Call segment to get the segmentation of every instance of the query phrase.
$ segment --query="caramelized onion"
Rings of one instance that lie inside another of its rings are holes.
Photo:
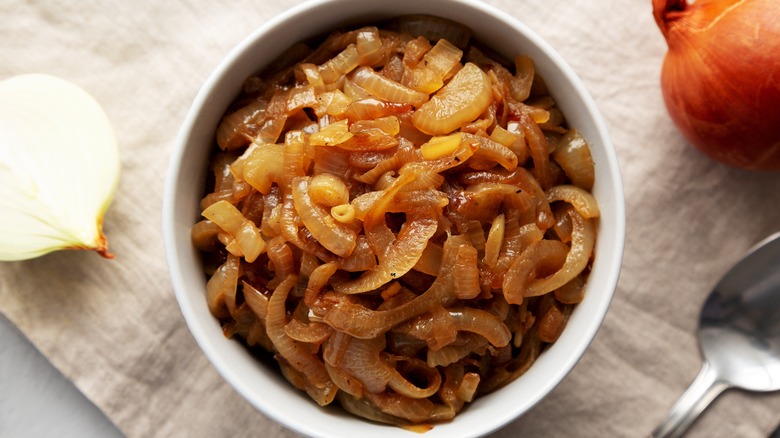
[[[450,133],[463,124],[473,121],[488,107],[492,96],[490,82],[485,73],[478,66],[468,62],[456,75],[413,115],[414,126],[426,133],[433,135],[442,135]]]
[[[292,195],[295,208],[301,216],[301,221],[318,241],[326,248],[335,254],[344,257],[348,256],[354,249],[356,242],[356,235],[353,230],[335,221],[327,210],[313,203],[308,193],[310,182],[310,177],[299,177],[292,180]]]
[[[558,201],[562,201],[567,202],[573,206],[580,216],[586,219],[594,218],[599,216],[599,210],[597,202],[592,194],[576,186],[570,185],[561,185],[551,188],[547,193],[547,199],[550,203]]]
[[[531,295],[528,290],[531,282],[535,280],[537,276],[544,275],[545,271],[560,270],[564,263],[569,252],[569,247],[561,242],[552,240],[541,240],[530,245],[518,256],[505,275],[503,282],[503,291],[506,301],[511,304],[521,304],[525,296]]]
[[[229,254],[225,262],[216,270],[207,283],[207,302],[211,313],[220,318],[224,318],[230,315],[235,315],[236,309],[236,302],[235,298],[239,275],[240,261],[238,257]]]
[[[414,106],[419,106],[428,99],[427,94],[406,87],[381,75],[370,68],[366,67],[360,67],[351,76],[352,81],[373,96],[387,102],[406,104],[410,104]]]
[[[324,321],[337,330],[346,332],[357,338],[370,339],[387,332],[390,328],[402,322],[431,310],[438,305],[448,305],[455,301],[452,277],[455,261],[459,247],[465,243],[461,236],[452,236],[445,242],[440,272],[435,282],[421,295],[412,300],[392,309],[380,311],[371,310],[361,305],[342,301],[334,305],[324,316]]]
[[[572,129],[565,134],[559,141],[558,145],[552,155],[553,159],[559,164],[574,185],[588,191],[592,190],[595,179],[594,163],[590,153],[590,150],[585,140],[576,130]]]
[[[548,293],[562,286],[573,279],[583,271],[589,262],[593,248],[595,239],[595,228],[592,221],[583,218],[577,212],[571,211],[571,216],[573,225],[571,247],[568,252],[565,262],[561,268],[556,272],[548,277],[540,279],[538,278],[530,283],[526,292],[526,296],[535,296]]]
[[[287,323],[286,318],[285,304],[288,294],[297,282],[297,276],[291,275],[284,279],[274,291],[268,305],[268,312],[266,320],[266,327],[267,333],[277,351],[293,368],[302,373],[318,387],[323,388],[333,385],[323,363],[315,356],[306,350],[301,343],[290,338],[284,331],[284,327]]]
[[[512,334],[503,322],[490,312],[470,307],[450,308],[450,314],[453,319],[458,330],[473,332],[485,337],[491,344],[498,347],[502,347],[508,344]]]
[[[340,293],[353,294],[375,290],[395,278],[399,278],[413,268],[420,258],[428,241],[436,231],[438,224],[435,218],[429,216],[412,219],[404,225],[393,243],[389,248],[385,257],[380,257],[380,263],[368,270],[357,279],[335,285],[335,289]]]
[[[204,218],[192,227],[192,241],[204,254],[209,310],[220,320],[225,336],[240,339],[250,350],[263,349],[273,354],[284,377],[322,406],[335,401],[352,414],[418,431],[428,430],[433,423],[450,420],[477,396],[500,387],[528,370],[547,344],[557,341],[574,306],[584,298],[599,211],[592,193],[594,170],[586,141],[566,121],[528,57],[520,54],[509,67],[471,43],[469,30],[443,19],[418,16],[392,19],[383,27],[369,26],[330,34],[315,47],[295,46],[275,68],[247,79],[243,91],[219,125],[206,193],[200,201]]]
[[[388,386],[400,395],[416,399],[423,399],[434,395],[438,391],[442,381],[441,374],[434,368],[428,367],[426,363],[418,359],[409,357],[397,358],[397,366],[388,384]],[[401,369],[406,373],[414,375],[416,380],[420,378],[424,379],[426,383],[425,387],[419,387],[403,376],[399,369]]]

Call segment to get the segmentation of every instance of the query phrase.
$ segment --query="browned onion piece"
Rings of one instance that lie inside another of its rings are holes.
[[[362,398],[365,390],[364,385],[340,367],[332,365],[326,361],[324,364],[326,369],[328,372],[331,379],[340,390],[358,398]]]
[[[590,193],[578,187],[570,185],[561,185],[550,188],[547,192],[547,199],[550,203],[558,201],[563,201],[571,204],[583,218],[588,219],[594,218],[600,215],[598,204],[594,196]]]
[[[267,249],[267,252],[269,259],[273,265],[275,274],[279,278],[287,278],[287,276],[295,274],[296,270],[293,257],[293,253],[288,244],[277,238],[270,242]]]
[[[469,402],[473,401],[477,391],[480,382],[480,378],[479,374],[473,372],[469,372],[464,375],[458,388],[456,394],[459,399],[464,401]]]
[[[256,128],[254,125],[264,114],[268,106],[268,100],[255,99],[251,101],[246,105],[227,115],[223,118],[218,127],[216,136],[219,147],[224,150],[233,150],[241,147],[251,142],[254,136]]]
[[[410,104],[414,106],[419,106],[428,99],[428,95],[424,93],[406,87],[379,74],[372,69],[367,67],[360,67],[353,72],[350,77],[354,83],[367,91],[373,96],[387,102],[406,104]]]
[[[337,394],[337,399],[344,409],[354,415],[360,417],[373,421],[395,425],[409,425],[408,421],[392,415],[383,412],[372,403],[365,397],[359,397],[351,395],[346,391],[342,391]]]
[[[323,343],[322,355],[324,363],[335,367],[339,367],[347,351],[349,345],[353,338],[344,332],[334,331],[332,335]]]
[[[473,159],[484,160],[497,163],[508,170],[514,170],[518,164],[518,157],[511,149],[497,142],[485,137],[471,134],[462,134],[465,138],[478,144],[478,146],[473,155]]]
[[[349,121],[367,120],[390,115],[399,115],[411,111],[412,107],[411,104],[405,103],[384,102],[368,96],[362,99],[354,101],[349,104],[344,114]]]
[[[232,204],[226,201],[220,201],[203,210],[202,215],[206,218],[215,223],[233,239],[235,247],[228,245],[227,249],[234,255],[245,257],[248,262],[253,262],[266,248],[266,244],[255,224],[249,220]]]
[[[577,130],[571,129],[560,140],[556,149],[552,155],[553,159],[559,164],[573,184],[584,189],[589,191],[593,188],[595,177],[594,163],[588,145]]]
[[[537,278],[530,283],[526,292],[526,296],[536,296],[551,292],[569,282],[583,271],[589,262],[593,248],[595,239],[595,227],[592,221],[581,217],[576,211],[570,212],[573,224],[571,247],[569,251],[564,264],[558,271],[546,278]]]
[[[379,30],[374,26],[358,29],[356,37],[356,47],[359,58],[359,64],[369,66],[382,65],[384,60],[385,54],[382,41],[380,37]]]
[[[311,381],[307,375],[299,371],[284,361],[279,361],[280,370],[285,378],[298,388],[305,391],[309,396],[313,400],[320,406],[325,406],[331,403],[335,398],[338,392],[338,387],[331,382],[324,386],[317,386]]]
[[[337,255],[347,257],[353,250],[356,244],[356,233],[348,227],[335,221],[328,211],[313,203],[308,195],[309,177],[297,177],[292,180],[292,195],[295,208],[301,216],[302,222],[317,240],[327,249]]]
[[[506,226],[504,214],[503,213],[496,216],[492,222],[485,244],[484,253],[485,251],[484,262],[487,266],[492,268],[495,267],[498,261],[498,257],[504,242],[504,237]]]
[[[453,286],[452,274],[458,249],[461,245],[466,244],[462,236],[452,236],[445,242],[441,268],[438,276],[431,287],[421,295],[410,301],[392,309],[380,311],[373,311],[361,305],[342,301],[334,305],[324,316],[324,321],[339,331],[346,332],[357,338],[367,339],[374,338],[381,334],[386,332],[392,327],[411,318],[418,316],[440,305],[449,305],[456,299],[452,290]]]
[[[470,245],[462,245],[458,250],[455,263],[454,278],[455,282],[454,293],[457,298],[462,299],[474,299],[481,293],[480,285],[477,249]]]
[[[522,113],[519,117],[519,122],[525,135],[530,153],[534,163],[534,174],[540,185],[543,189],[549,188],[552,184],[552,176],[549,167],[549,154],[547,141],[538,125],[534,122],[528,114]]]
[[[540,183],[524,168],[518,168],[517,176],[518,178],[517,185],[524,191],[534,196],[533,199],[536,204],[536,210],[537,216],[535,220],[538,227],[543,230],[547,230],[554,223],[554,218],[548,201]]]
[[[420,423],[425,421],[430,418],[434,412],[436,407],[434,403],[427,399],[416,399],[392,392],[386,392],[374,393],[370,392],[365,394],[366,398],[382,412],[407,420],[413,423]]]
[[[555,298],[560,302],[564,304],[577,304],[583,300],[585,293],[585,281],[582,273],[570,281],[554,291]]]
[[[314,269],[309,277],[309,279],[304,297],[304,301],[306,305],[313,309],[315,308],[315,303],[331,276],[335,273],[338,268],[337,262],[330,262],[318,266]]]
[[[282,181],[283,187],[290,187],[293,178],[306,176],[311,159],[313,156],[313,152],[309,155],[310,151],[308,149],[310,146],[305,138],[302,131],[291,131],[286,134],[285,139],[283,158],[283,179]]]
[[[294,203],[294,199],[292,194],[286,194],[283,201],[282,212],[280,220],[280,227],[282,236],[288,241],[300,248],[302,248],[304,245],[298,235],[298,225],[296,224],[298,217]]]
[[[320,344],[325,340],[332,335],[333,331],[331,327],[324,323],[312,322],[306,324],[297,319],[291,319],[284,327],[285,334],[295,341],[306,343]]]
[[[503,322],[490,312],[476,308],[466,307],[448,309],[451,316],[458,330],[473,332],[485,337],[491,344],[498,347],[502,347],[508,344],[511,339],[511,334],[509,330]]]
[[[296,370],[301,373],[318,388],[325,388],[329,386],[335,386],[331,380],[320,359],[307,350],[301,343],[294,340],[285,333],[284,327],[287,323],[285,304],[289,292],[296,284],[298,280],[294,274],[285,278],[274,291],[269,302],[266,323],[267,333],[278,353]]]
[[[397,152],[388,158],[378,163],[370,170],[361,175],[354,176],[356,179],[367,184],[375,184],[379,177],[389,171],[397,171],[405,163],[416,160],[417,157],[414,145],[410,142],[401,140]]]
[[[455,363],[472,353],[481,350],[479,349],[488,345],[487,339],[474,333],[465,332],[458,335],[457,341],[436,351],[432,350],[428,350],[427,355],[427,362],[430,367],[445,366]]]
[[[365,235],[358,235],[356,239],[356,244],[355,248],[349,256],[338,261],[338,267],[343,270],[350,272],[357,272],[366,271],[374,268],[377,264],[375,252],[373,252]]]
[[[359,55],[355,45],[349,44],[341,53],[329,60],[319,67],[319,71],[325,83],[328,84],[336,82],[339,78],[355,69],[359,64]]]
[[[232,254],[228,254],[225,263],[220,266],[214,273],[207,283],[207,303],[212,314],[219,318],[225,318],[235,314],[236,310],[236,291],[240,274],[240,259]]]
[[[200,250],[205,251],[213,250],[217,242],[217,234],[222,230],[219,226],[212,222],[207,220],[201,220],[194,225],[191,231],[191,239],[194,245]]]
[[[559,270],[566,260],[569,249],[567,245],[559,241],[551,240],[541,240],[530,245],[518,256],[504,276],[503,285],[503,292],[507,302],[511,304],[521,304],[525,296],[530,296],[529,289],[530,283],[539,275],[544,275],[545,271]]]
[[[509,268],[522,251],[523,251],[531,244],[542,240],[545,234],[539,229],[535,223],[526,224],[522,226],[517,226],[518,222],[514,221],[507,221],[506,242],[495,268],[493,272],[496,276],[496,280],[503,280],[503,275]],[[500,287],[502,282],[498,282],[494,287]]]
[[[268,308],[269,298],[256,288],[245,281],[242,281],[242,291],[246,302],[248,306],[259,319],[264,322],[266,320]]]
[[[412,319],[404,323],[393,329],[393,332],[404,333],[424,341],[431,350],[435,351],[455,341],[458,329],[453,318],[447,310],[442,307],[439,307],[426,314]]]
[[[422,253],[420,258],[413,268],[418,271],[430,275],[437,275],[441,264],[442,254],[442,247],[439,245],[429,241]]]
[[[376,337],[369,339],[351,339],[346,348],[346,350],[339,366],[362,383],[369,393],[378,393],[384,391],[388,383],[393,376],[394,371],[385,361],[380,354],[385,347],[385,341],[384,337]]]
[[[386,257],[380,259],[379,264],[368,270],[357,279],[334,285],[336,291],[346,294],[355,294],[375,290],[394,279],[402,276],[414,267],[421,256],[424,248],[437,229],[438,223],[433,217],[419,217],[406,222],[388,251]]]
[[[542,316],[539,320],[539,337],[541,341],[551,343],[556,341],[562,332],[566,322],[566,316],[554,303]]]
[[[432,396],[438,391],[442,381],[441,374],[434,368],[428,367],[426,363],[418,359],[410,357],[395,357],[396,367],[390,380],[387,386],[400,395],[416,399],[423,399]],[[414,384],[401,373],[412,374],[416,380],[422,377],[426,382],[426,386],[421,388]]]
[[[568,204],[557,204],[552,206],[554,215],[556,220],[552,228],[557,238],[565,243],[571,242],[571,236],[572,228],[571,217],[568,211],[574,208]]]
[[[432,93],[441,88],[444,84],[445,80],[449,79],[461,66],[459,62],[463,52],[446,40],[440,40],[429,50],[425,52],[422,60],[409,68],[403,69],[400,80],[402,84],[418,91],[428,93]],[[407,45],[407,51],[405,55],[409,53]]]

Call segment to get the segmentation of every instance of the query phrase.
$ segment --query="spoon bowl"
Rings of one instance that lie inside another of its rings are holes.
[[[674,406],[666,418],[653,433],[653,437],[679,437],[714,398],[727,388],[733,387],[753,391],[780,391],[780,233],[776,233],[753,247],[719,281],[705,302],[701,312],[698,333],[699,343],[704,360],[702,368],[694,381]]]

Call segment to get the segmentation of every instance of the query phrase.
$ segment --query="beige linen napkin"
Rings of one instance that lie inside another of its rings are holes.
[[[200,85],[225,54],[256,27],[301,0],[249,1],[20,2],[0,2],[0,79],[27,72],[46,72],[73,81],[88,90],[105,107],[119,138],[123,172],[118,192],[104,224],[116,260],[104,260],[92,253],[63,252],[30,261],[0,264],[0,310],[129,437],[202,437],[243,436],[288,437],[297,436],[256,411],[219,377],[193,340],[178,309],[166,271],[160,224],[163,181],[176,134]],[[688,146],[671,124],[661,100],[658,77],[666,47],[652,19],[650,0],[598,2],[587,0],[487,0],[521,20],[554,46],[580,75],[608,122],[623,172],[627,202],[627,240],[623,271],[615,299],[600,333],[573,372],[532,411],[493,436],[643,437],[648,435],[699,370],[700,358],[694,334],[700,303],[718,277],[748,246],[780,228],[780,174],[755,174],[728,168],[709,160]],[[690,437],[764,437],[780,419],[780,395],[727,391],[692,428]]]

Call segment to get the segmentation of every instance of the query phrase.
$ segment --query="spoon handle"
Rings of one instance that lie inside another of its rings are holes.
[[[720,381],[715,370],[709,363],[705,361],[698,375],[673,407],[665,419],[652,433],[652,438],[676,438],[681,436],[697,417],[728,385]]]

